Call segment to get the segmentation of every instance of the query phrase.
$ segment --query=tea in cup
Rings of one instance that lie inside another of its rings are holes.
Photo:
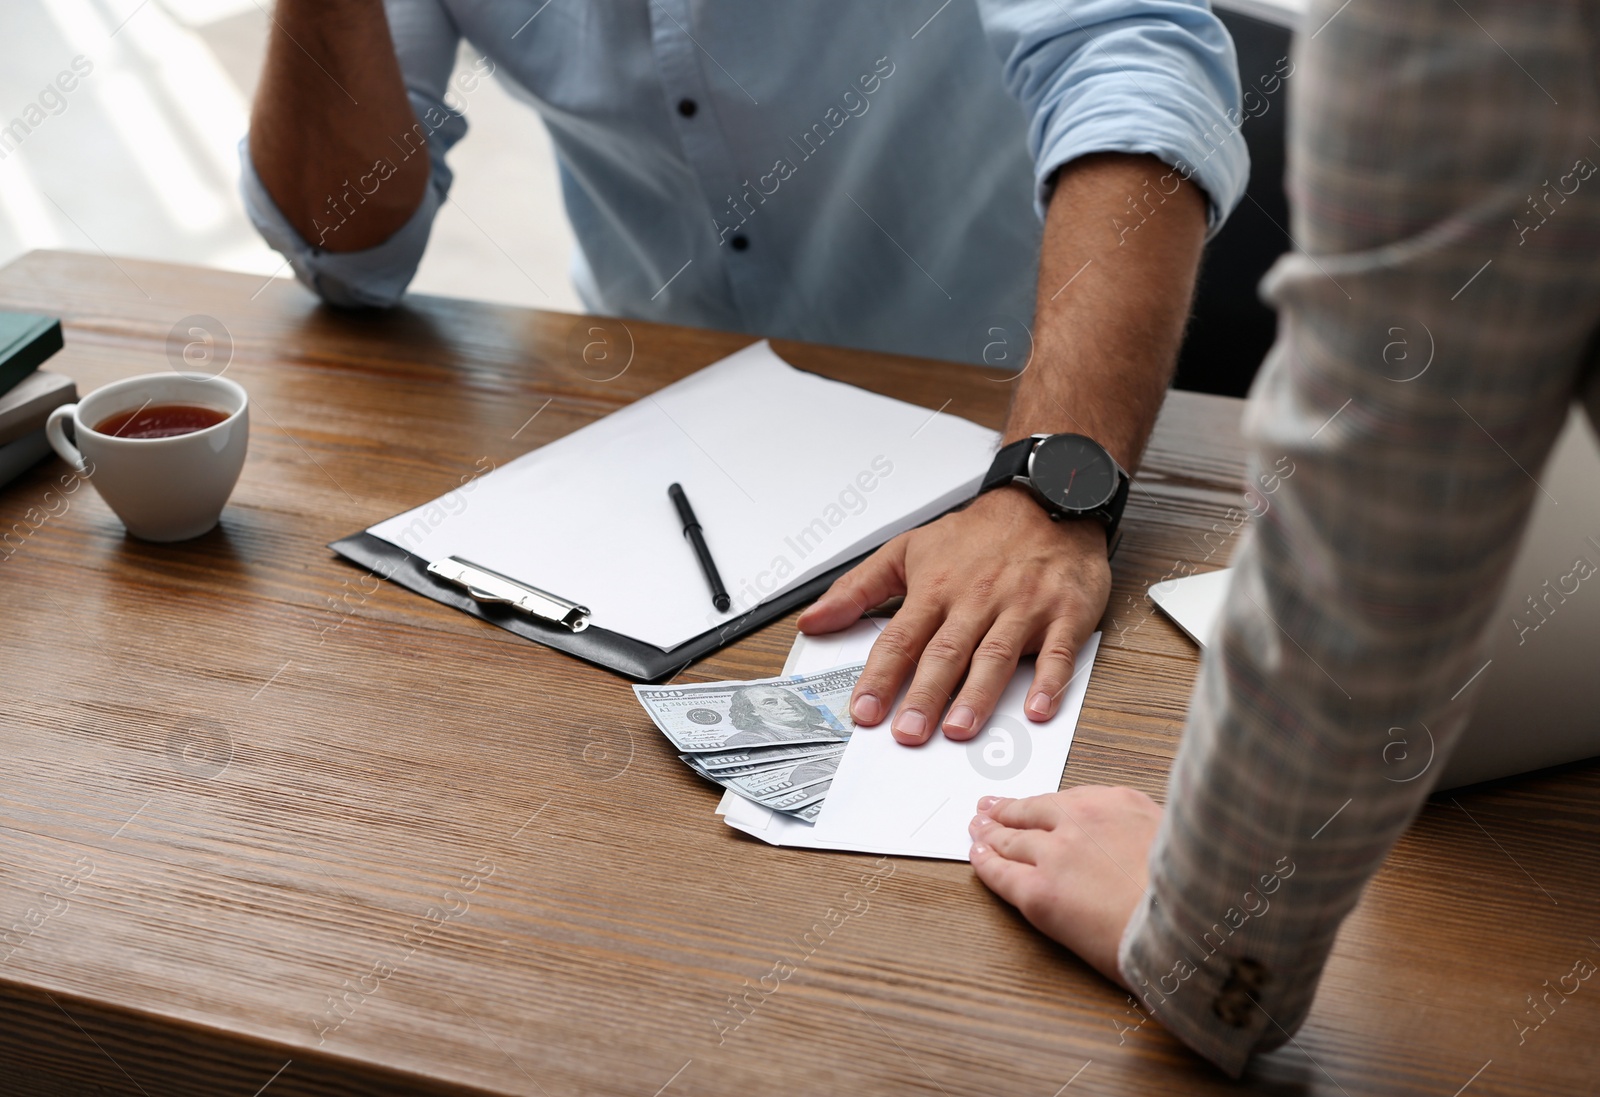
[[[127,378],[99,388],[76,403],[56,407],[46,423],[47,438],[57,453],[91,483],[133,536],[153,542],[173,542],[200,536],[214,527],[242,469],[248,442],[248,397],[243,388],[229,379],[166,373]]]

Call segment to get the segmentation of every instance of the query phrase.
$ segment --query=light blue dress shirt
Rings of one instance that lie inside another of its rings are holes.
[[[1042,213],[1053,171],[1078,156],[1103,151],[1153,154],[1199,184],[1208,195],[1213,231],[1241,197],[1248,173],[1235,54],[1229,36],[1202,0],[890,0],[750,4],[734,0],[387,0],[386,9],[419,129],[394,138],[394,156],[431,155],[431,184],[415,216],[382,245],[360,252],[330,252],[295,233],[262,187],[245,151],[243,190],[250,217],[305,284],[332,304],[388,306],[398,301],[413,274],[452,178],[444,156],[468,127],[451,71],[463,36],[480,55],[474,71],[498,78],[541,115],[557,151],[565,203],[579,246],[572,277],[583,301],[594,312],[964,361],[994,361],[996,338],[1014,341],[1032,320]],[[350,210],[387,170],[380,162],[329,205]]]

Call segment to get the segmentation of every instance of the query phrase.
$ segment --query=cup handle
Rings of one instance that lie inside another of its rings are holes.
[[[67,437],[64,424],[72,419],[77,407],[76,402],[58,406],[52,410],[46,424],[46,433],[48,441],[57,454],[73,468],[79,475],[87,475],[87,464],[82,454]]]

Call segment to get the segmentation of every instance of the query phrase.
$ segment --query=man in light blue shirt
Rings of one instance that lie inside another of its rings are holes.
[[[1042,213],[1058,167],[1090,152],[1150,153],[1168,165],[1191,166],[1215,228],[1238,198],[1247,175],[1244,145],[1227,121],[1239,95],[1230,40],[1204,6],[1167,0],[912,3],[744,5],[738,3],[390,0],[386,9],[414,119],[398,128],[361,170],[323,182],[304,234],[284,218],[246,159],[245,197],[253,219],[305,283],[335,305],[393,305],[421,258],[432,221],[451,187],[446,152],[468,129],[471,82],[494,75],[542,116],[557,149],[565,203],[578,241],[573,280],[587,308],[600,313],[973,362],[997,339],[1019,340],[1033,313]],[[389,172],[426,161],[432,172],[416,211],[391,237],[351,252],[347,243]],[[327,110],[356,113],[352,103],[326,75],[310,70]],[[480,59],[449,83],[463,35]],[[1136,224],[1148,202],[1120,218]]]
[[[444,156],[468,123],[444,104],[460,38],[480,54],[471,79],[492,72],[539,113],[553,137],[579,253],[574,281],[596,312],[974,362],[1032,325],[1033,358],[1014,383],[1006,441],[1062,431],[1088,437],[1126,469],[1135,469],[1175,363],[1202,242],[1240,198],[1247,174],[1235,56],[1229,37],[1202,0],[897,0],[755,4],[724,0],[280,0],[246,147],[244,190],[254,220],[309,287],[334,304],[389,306],[405,291],[452,178]],[[1047,719],[1071,677],[1074,654],[1103,614],[1110,586],[1106,528],[1095,520],[1055,521],[1023,487],[1006,486],[888,545],[840,581],[800,619],[806,632],[836,630],[895,594],[906,602],[875,646],[851,705],[858,724],[878,724],[907,678],[912,685],[892,724],[903,743],[977,734],[1023,653],[1039,653],[1028,715]]]

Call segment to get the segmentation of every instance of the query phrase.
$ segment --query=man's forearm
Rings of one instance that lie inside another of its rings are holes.
[[[334,252],[359,251],[383,242],[405,223],[420,205],[430,173],[428,156],[398,157],[395,144],[410,136],[417,121],[408,100],[381,0],[278,0],[266,60],[254,103],[249,141],[251,159],[264,187],[289,222],[307,241]],[[360,192],[360,204],[345,197],[346,192]]]
[[[1169,384],[1188,311],[1206,227],[1206,199],[1198,187],[1152,156],[1101,154],[1078,159],[1061,170],[1046,218],[1031,364],[1018,383],[1006,425],[1006,441],[1037,433],[1072,431],[1098,440],[1128,470],[1135,469]]]

